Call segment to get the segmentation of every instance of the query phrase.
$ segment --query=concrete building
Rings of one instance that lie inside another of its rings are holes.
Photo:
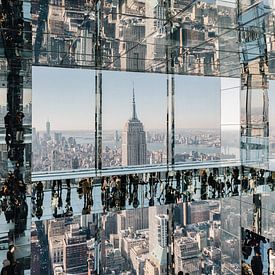
[[[63,219],[60,219],[56,220],[50,220],[48,224],[48,231],[47,229],[48,235],[49,251],[49,255],[50,257],[52,270],[54,271],[55,267],[58,266],[63,265],[63,242],[65,231],[65,220]]]
[[[64,268],[65,272],[69,273],[78,272],[78,274],[82,274],[85,270],[87,275],[87,245],[86,236],[87,238],[86,232],[82,230],[79,226],[79,224],[71,224],[70,227],[69,231],[65,233],[65,237],[63,241],[64,249],[63,247],[64,263]]]
[[[174,250],[175,248],[175,270],[176,274],[180,271],[188,272],[191,275],[200,275],[201,273],[200,260],[200,254],[198,242],[197,242],[193,239],[189,237],[182,237],[177,239],[176,238],[174,245],[175,245]]]
[[[149,252],[149,244],[147,243],[141,243],[143,244],[139,244],[133,245],[131,249],[130,250],[130,259],[132,266],[136,273],[136,275],[144,275],[144,269],[147,256],[148,258]]]
[[[122,230],[129,229],[127,228],[132,228],[134,231],[142,229],[146,229],[149,227],[148,220],[148,208],[137,208],[132,210],[122,211],[123,212],[117,214],[117,233],[118,233]]]
[[[210,217],[210,213],[209,204],[207,201],[196,201],[188,203],[187,216],[187,223],[190,224],[203,222],[208,221]]]
[[[156,269],[157,274],[161,275],[167,274],[167,249],[168,249],[167,245],[168,223],[168,215],[166,215],[167,210],[167,206],[160,206],[158,207],[153,207],[149,209],[149,258],[145,265],[145,269],[152,271]],[[149,274],[148,272],[144,274]]]

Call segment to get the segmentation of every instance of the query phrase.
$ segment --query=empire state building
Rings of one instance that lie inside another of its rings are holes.
[[[132,117],[126,123],[122,135],[122,166],[141,165],[146,164],[146,135],[144,130],[143,123],[137,118],[136,109],[135,98],[134,89],[133,92],[132,113]]]

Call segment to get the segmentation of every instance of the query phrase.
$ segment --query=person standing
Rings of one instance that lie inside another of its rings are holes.
[[[261,258],[261,256],[260,252],[257,251],[255,256],[252,259],[251,263],[251,267],[253,274],[254,275],[262,275],[263,266]]]
[[[1,271],[1,275],[12,275],[11,267],[10,262],[10,261],[6,259],[3,261],[3,266]]]
[[[14,255],[15,249],[14,245],[10,245],[7,253],[7,259],[10,263],[11,266],[15,265],[15,259]]]

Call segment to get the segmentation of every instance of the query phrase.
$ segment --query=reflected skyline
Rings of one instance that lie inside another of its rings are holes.
[[[73,70],[51,69],[34,67],[33,72],[33,126],[39,131],[44,130],[47,119],[51,121],[53,130],[89,130],[93,131],[94,127],[93,116],[95,108],[94,101],[94,87],[93,83],[94,71],[82,70],[81,71]],[[103,130],[122,130],[126,120],[130,119],[131,109],[132,87],[134,82],[136,97],[136,103],[139,107],[138,114],[140,120],[144,122],[145,130],[158,129],[166,129],[166,75],[160,74],[154,74],[115,72],[111,72],[103,71],[103,77],[104,81],[103,88]],[[184,128],[212,128],[220,128],[220,80],[217,78],[209,77],[202,80],[197,77],[184,76],[175,78],[176,92],[176,128],[180,129]]]

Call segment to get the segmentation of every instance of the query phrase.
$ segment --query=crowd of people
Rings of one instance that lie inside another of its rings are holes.
[[[28,45],[31,46],[31,34],[24,33],[25,23],[22,17],[23,11],[23,1],[1,1],[0,14],[0,23],[2,39],[5,57],[7,62],[7,112],[4,118],[5,129],[6,131],[5,140],[7,149],[9,166],[10,171],[4,171],[4,180],[1,179],[2,183],[1,187],[0,196],[1,209],[4,213],[6,221],[14,224],[14,229],[9,230],[9,241],[19,238],[23,234],[26,229],[27,224],[28,208],[26,200],[26,185],[24,179],[25,159],[24,128],[23,121],[24,117],[23,108],[23,101],[24,71],[26,67],[26,61],[22,54],[28,40]],[[7,253],[7,258],[3,262],[3,267],[0,274],[7,275],[17,275],[22,274],[22,269],[15,259],[14,255],[15,247],[11,244]]]
[[[223,197],[236,196],[248,192],[255,193],[257,187],[264,184],[269,184],[270,188],[273,189],[273,182],[270,171],[267,177],[265,170],[260,170],[250,169],[250,171],[240,171],[240,167],[229,167],[225,168],[219,168],[188,170],[163,173],[158,172],[141,174],[135,174],[115,176],[103,176],[99,178],[83,178],[77,182],[77,192],[80,200],[83,200],[83,205],[82,214],[89,214],[94,204],[93,191],[94,188],[101,188],[101,202],[103,211],[118,210],[129,208],[129,206],[136,208],[140,206],[142,200],[143,206],[150,206],[175,203],[188,202],[195,200],[217,199]],[[71,203],[71,185],[77,181],[68,179],[64,182],[61,180],[53,180],[51,187],[52,192],[51,203],[54,217],[61,217],[73,215],[73,209]],[[33,208],[33,217],[41,218],[43,214],[43,204],[44,194],[42,181],[34,185],[32,198]],[[66,203],[63,207],[62,193],[66,189]]]
[[[27,219],[28,211],[28,206],[26,202],[26,185],[24,182],[20,172],[18,171],[20,167],[16,167],[13,173],[10,171],[2,186],[0,193],[1,203],[1,209],[4,213],[7,223],[13,222],[15,226],[14,233],[16,237],[23,233],[26,228]]]
[[[269,253],[270,247],[269,240],[264,237],[259,235],[252,231],[247,229],[242,231],[242,252],[243,256],[242,263],[242,274],[247,275],[251,274],[258,275],[269,274]]]

